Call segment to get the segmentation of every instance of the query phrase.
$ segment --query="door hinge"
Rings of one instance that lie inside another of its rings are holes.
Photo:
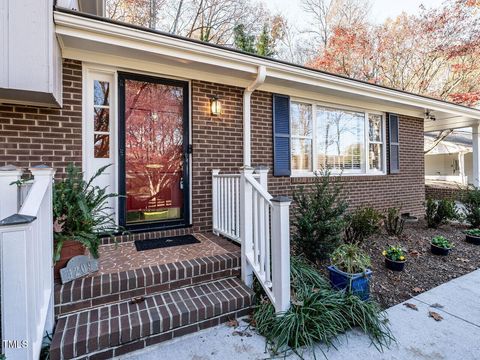
[[[188,145],[188,149],[187,152],[188,154],[192,154],[193,152],[193,145],[189,144],[191,145]]]

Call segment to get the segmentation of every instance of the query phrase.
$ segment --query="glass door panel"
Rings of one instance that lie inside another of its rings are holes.
[[[125,225],[129,226],[137,224],[178,220],[183,219],[185,215],[184,170],[186,157],[184,144],[185,124],[185,85],[181,83],[178,85],[163,83],[159,80],[147,81],[124,78],[124,139],[125,143],[124,152]]]

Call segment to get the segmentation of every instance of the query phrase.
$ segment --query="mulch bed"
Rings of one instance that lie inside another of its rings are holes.
[[[462,231],[468,227],[460,224],[450,224],[444,225],[437,229],[427,229],[425,221],[419,220],[418,222],[406,224],[403,234],[398,238],[388,236],[384,231],[380,234],[365,240],[362,246],[370,255],[372,262],[373,277],[371,283],[371,290],[372,298],[378,302],[384,308],[400,303],[414,296],[451,280],[480,268],[480,247],[465,242],[465,236]],[[385,267],[382,251],[389,245],[399,245],[408,251],[407,261],[404,271],[396,272],[389,270]],[[455,247],[448,256],[433,255],[430,250],[430,240],[437,235],[442,235],[454,243]]]

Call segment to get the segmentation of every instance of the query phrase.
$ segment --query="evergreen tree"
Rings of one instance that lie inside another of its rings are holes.
[[[275,55],[274,46],[275,46],[274,41],[270,33],[269,28],[267,24],[264,24],[264,25],[258,39],[256,46],[256,53],[259,55],[267,57],[271,57]]]
[[[236,49],[247,52],[251,53],[255,53],[255,36],[247,33],[245,29],[245,24],[237,24],[234,28],[234,44]]]

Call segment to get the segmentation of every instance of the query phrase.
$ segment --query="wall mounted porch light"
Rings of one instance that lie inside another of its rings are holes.
[[[214,96],[211,100],[210,105],[211,115],[216,116],[222,115],[221,114],[222,110],[222,105],[218,97]]]

